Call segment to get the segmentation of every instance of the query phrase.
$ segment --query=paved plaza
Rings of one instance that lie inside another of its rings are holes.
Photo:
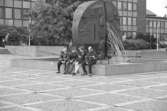
[[[106,77],[102,76],[94,76],[92,77],[76,75],[78,76],[65,75],[61,74],[56,74],[56,71],[39,70],[35,69],[15,68],[9,68],[6,63],[6,68],[1,61],[0,68],[0,111],[167,111],[167,72],[160,72],[148,73],[125,75],[118,75]]]

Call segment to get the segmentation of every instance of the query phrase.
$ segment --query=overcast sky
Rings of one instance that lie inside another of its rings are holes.
[[[165,16],[163,15],[167,14],[167,9],[164,7],[167,6],[167,0],[147,0],[147,9],[151,10],[152,11],[158,15],[159,16]]]

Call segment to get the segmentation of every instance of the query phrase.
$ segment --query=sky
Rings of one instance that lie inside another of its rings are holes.
[[[153,12],[159,16],[165,16],[163,15],[167,14],[167,8],[164,7],[167,6],[167,0],[147,0],[147,9],[151,10]]]

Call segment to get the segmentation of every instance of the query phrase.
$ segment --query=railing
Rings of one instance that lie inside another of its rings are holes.
[[[121,40],[120,35],[116,29],[111,25],[109,23],[105,24],[107,25],[108,37],[108,43],[110,46],[110,47],[115,49],[117,56],[123,56],[125,54],[125,50],[123,44]]]

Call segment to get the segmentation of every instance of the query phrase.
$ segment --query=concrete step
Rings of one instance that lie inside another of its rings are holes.
[[[47,61],[37,60],[33,60],[19,59],[13,59],[11,62],[11,67],[20,67],[34,69],[49,70],[57,70],[57,62],[55,61]]]
[[[4,48],[0,48],[0,54],[11,54],[8,49]]]
[[[167,61],[151,61],[153,62],[136,63],[123,63],[105,64],[97,64],[93,66],[93,73],[97,75],[104,76],[116,75],[121,74],[132,74],[141,73],[152,72],[167,71]],[[34,69],[48,70],[52,70],[57,71],[57,62],[55,61],[37,60],[33,60],[19,59],[15,59],[11,61],[11,66],[14,67],[20,67]]]

